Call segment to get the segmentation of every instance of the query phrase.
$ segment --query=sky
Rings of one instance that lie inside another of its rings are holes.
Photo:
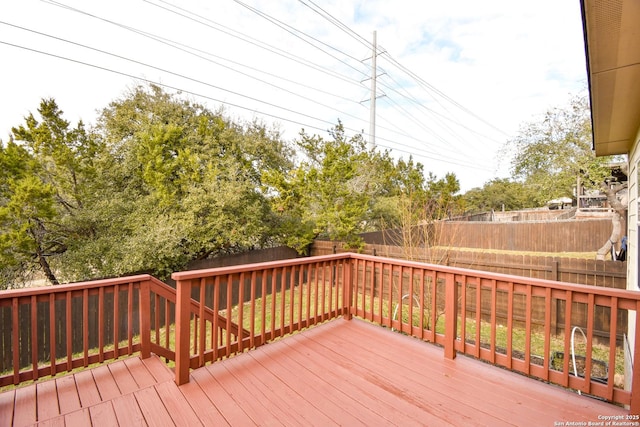
[[[534,2],[503,0],[457,0],[448,2],[427,0],[168,0],[23,0],[0,3],[0,140],[7,141],[12,127],[23,124],[25,115],[36,112],[41,98],[54,98],[72,125],[81,119],[90,127],[108,103],[121,98],[136,84],[154,83],[215,110],[223,107],[226,115],[237,121],[258,120],[280,131],[285,139],[294,141],[301,130],[329,138],[328,130],[341,120],[349,136],[362,133],[366,140],[375,142],[375,150],[389,150],[393,158],[413,158],[438,177],[455,172],[463,192],[496,178],[509,176],[509,158],[503,152],[522,125],[537,119],[549,108],[567,105],[570,96],[586,88],[586,72],[580,8],[578,0],[541,0]],[[372,64],[374,31],[377,40],[376,63],[375,139],[370,135]]]

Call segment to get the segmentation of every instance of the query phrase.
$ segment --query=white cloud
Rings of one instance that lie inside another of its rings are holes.
[[[232,0],[214,2],[197,0],[175,2],[184,11],[168,12],[171,3],[160,0],[95,2],[60,0],[64,3],[109,20],[170,39],[195,50],[209,62],[112,24],[41,1],[24,0],[0,4],[0,21],[66,39],[159,67],[151,68],[0,24],[0,41],[47,52],[148,79],[257,111],[227,108],[234,117],[262,117],[266,123],[280,122],[287,138],[294,138],[302,126],[313,132],[330,127],[339,117],[348,129],[369,131],[368,102],[359,103],[369,97],[369,63],[363,60],[372,54],[366,45],[375,29],[379,44],[388,53],[378,57],[379,70],[388,73],[379,77],[378,93],[387,95],[377,101],[377,141],[380,148],[391,147],[397,155],[407,157],[409,152],[439,176],[454,170],[465,190],[485,183],[499,167],[495,153],[522,124],[551,106],[564,103],[569,94],[583,87],[586,76],[579,3],[543,0],[526,3],[503,0],[442,2],[418,0],[334,0],[314,2],[350,29],[341,30],[300,1],[243,0],[248,5],[281,22],[282,28]],[[6,139],[11,127],[22,123],[22,117],[36,109],[41,97],[54,97],[70,121],[93,121],[95,114],[135,82],[133,78],[0,44],[4,72],[0,81],[0,138]],[[471,112],[461,110],[430,89],[426,90],[388,61],[391,57]],[[204,25],[177,15],[195,12]],[[286,24],[313,37],[303,41]],[[201,99],[213,110],[220,105],[210,99]],[[503,133],[477,119],[478,115]],[[348,35],[351,30],[363,38]],[[232,71],[213,62],[237,69]]]

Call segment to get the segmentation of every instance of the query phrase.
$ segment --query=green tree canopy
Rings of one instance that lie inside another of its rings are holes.
[[[289,170],[273,170],[263,178],[271,198],[273,209],[278,213],[280,237],[288,245],[303,253],[316,236],[344,241],[349,247],[357,247],[361,244],[360,233],[388,227],[403,226],[402,212],[409,204],[414,216],[419,216],[424,210],[428,197],[423,167],[420,163],[414,163],[413,159],[393,161],[387,152],[368,150],[361,134],[357,134],[350,138],[346,137],[343,125],[339,122],[329,133],[331,139],[325,139],[317,135],[310,136],[303,131],[295,142],[303,159],[296,167]]]
[[[528,186],[524,183],[506,178],[496,178],[484,184],[482,188],[474,188],[466,192],[463,197],[466,211],[471,212],[478,212],[506,210],[516,210],[537,207],[537,199]]]
[[[541,119],[524,124],[515,138],[508,142],[508,148],[514,151],[514,155],[511,164],[513,178],[531,188],[536,205],[543,206],[550,200],[560,197],[571,197],[578,176],[586,186],[598,187],[610,173],[606,166],[612,159],[605,157],[596,157],[592,149],[591,127],[588,98],[585,93],[573,97],[567,107],[562,108],[558,107],[548,110]]]
[[[277,133],[256,122],[242,125],[231,122],[219,112],[215,113],[198,104],[167,93],[154,85],[147,87],[136,87],[123,98],[115,101],[102,111],[93,135],[106,149],[98,162],[100,187],[94,194],[95,214],[88,218],[98,232],[95,237],[78,240],[59,262],[73,279],[93,275],[115,275],[144,270],[163,276],[183,267],[188,261],[216,254],[244,250],[265,245],[272,241],[270,224],[272,220],[268,202],[261,190],[261,177],[264,169],[280,169],[288,167],[290,154]]]
[[[94,177],[93,159],[98,149],[87,136],[82,122],[72,129],[69,122],[63,119],[63,113],[53,99],[43,99],[38,109],[39,118],[30,113],[25,119],[25,124],[12,128],[12,137],[6,145],[0,143],[0,263],[3,267],[1,276],[5,282],[14,281],[29,271],[41,270],[52,284],[58,283],[58,279],[50,265],[50,259],[65,252],[71,240],[87,233],[75,218],[80,217]]]

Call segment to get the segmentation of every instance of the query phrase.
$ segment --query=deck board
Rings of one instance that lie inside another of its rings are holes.
[[[118,421],[111,401],[106,401],[99,404],[94,405],[89,408],[89,412],[91,420],[93,426],[111,426],[118,425]]]
[[[277,378],[269,371],[259,364],[252,364],[250,358],[230,358],[226,363],[235,372],[241,372],[245,375],[235,377],[247,387],[256,391],[256,398],[266,401],[270,401],[271,405],[271,410],[278,413],[289,414],[292,419],[290,421],[292,425],[308,426],[319,425],[327,425],[332,421],[306,400],[300,398],[291,387]]]
[[[36,422],[36,388],[32,386],[22,387],[15,390],[15,404],[13,416],[13,426],[24,426],[32,424]]]
[[[133,394],[127,394],[113,399],[113,406],[116,417],[120,426],[145,427],[148,425],[145,420],[141,410]]]
[[[13,415],[15,400],[15,390],[9,390],[0,394],[0,427],[11,426],[13,423]]]
[[[224,426],[229,424],[219,411],[216,406],[198,384],[196,381],[191,381],[180,386],[180,390],[194,410],[198,411],[197,413],[204,425]]]
[[[139,388],[131,373],[125,364],[124,361],[120,360],[107,365],[109,369],[111,374],[116,382],[121,393],[124,394],[132,393],[138,390]]]
[[[37,410],[38,420],[49,419],[56,417],[60,414],[59,407],[57,390],[55,381],[50,380],[41,382],[36,385],[37,403]]]
[[[103,401],[110,400],[121,395],[119,388],[108,366],[109,365],[103,365],[91,370],[101,399]]]
[[[142,362],[139,357],[132,357],[124,360],[124,362],[131,374],[137,385],[141,389],[152,386],[157,383],[155,379],[151,373]]]
[[[157,426],[159,427],[173,424],[171,417],[168,412],[156,390],[152,387],[148,387],[139,390],[134,393],[137,402],[146,421],[149,426]]]
[[[334,424],[339,422],[351,426],[367,426],[366,419],[371,419],[371,414],[365,413],[357,416],[363,408],[352,399],[334,386],[324,381],[321,377],[305,372],[303,366],[296,362],[277,358],[268,346],[264,346],[260,350],[251,354],[253,358],[269,370],[284,383],[289,385],[297,394],[299,399],[307,399],[313,405],[325,414]],[[283,356],[284,352],[279,354]]]
[[[94,368],[0,393],[0,425],[31,425],[37,421],[40,426],[118,425],[123,426],[206,425],[242,425],[325,426],[330,425],[467,426],[553,426],[563,422],[598,421],[597,415],[626,415],[627,410],[460,355],[454,360],[445,359],[441,348],[356,319],[349,321],[337,319],[231,358],[191,371],[189,383],[178,387],[174,382],[174,373],[156,356],[143,360],[138,357],[122,359]]]
[[[228,424],[233,426],[240,425],[258,425],[241,407],[237,405],[235,400],[220,385],[210,373],[207,368],[194,370],[191,375],[192,380],[195,380],[197,383],[208,396],[215,401],[216,406]]]
[[[58,396],[60,410],[60,414],[64,414],[72,412],[81,408],[80,399],[77,390],[74,375],[66,375],[55,380]]]
[[[97,404],[101,402],[100,394],[97,387],[91,370],[84,370],[74,374],[81,405],[84,408]]]
[[[202,426],[203,424],[175,383],[171,381],[165,381],[156,385],[155,388],[162,401],[173,421],[178,426],[190,426],[188,427]]]

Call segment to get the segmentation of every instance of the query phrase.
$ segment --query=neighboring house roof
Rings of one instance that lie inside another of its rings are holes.
[[[581,0],[591,105],[595,155],[601,156],[629,153],[640,125],[640,0]]]

